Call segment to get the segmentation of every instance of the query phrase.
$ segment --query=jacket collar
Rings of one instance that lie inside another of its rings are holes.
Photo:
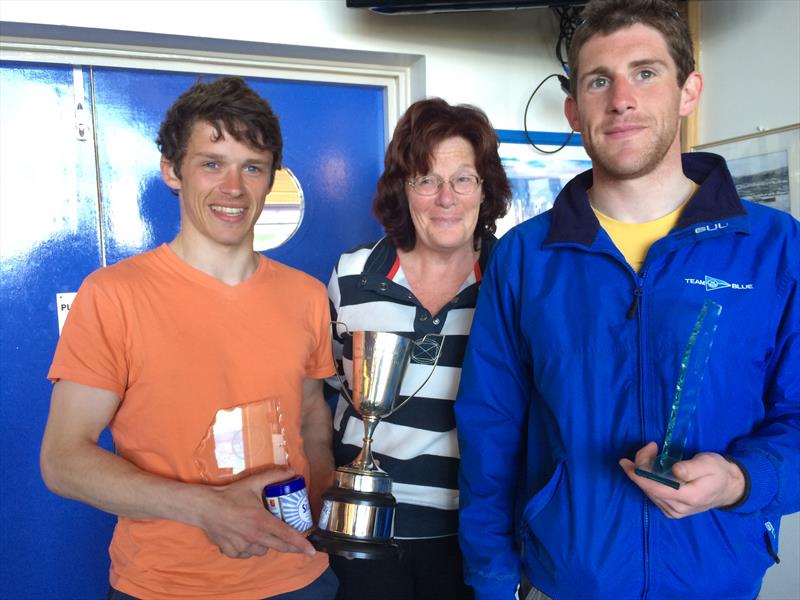
[[[736,189],[725,161],[722,157],[711,153],[696,152],[682,155],[683,172],[700,186],[684,208],[675,229],[680,230],[701,223],[745,216],[746,211]],[[589,246],[593,244],[600,229],[600,224],[590,206],[587,193],[592,184],[592,169],[578,175],[567,184],[556,199],[551,215],[551,224],[545,244],[564,243],[573,243]]]

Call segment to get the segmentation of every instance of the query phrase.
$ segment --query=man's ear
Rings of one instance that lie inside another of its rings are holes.
[[[692,71],[688,76],[681,90],[680,109],[680,116],[684,117],[689,115],[697,108],[703,89],[704,84],[702,75],[696,71]]]
[[[167,159],[162,154],[160,161],[160,169],[162,177],[167,186],[176,191],[181,190],[181,180],[176,173],[172,162]]]
[[[579,113],[576,100],[574,99],[572,95],[568,95],[565,100],[564,105],[564,113],[571,128],[575,131],[580,131],[580,122]]]

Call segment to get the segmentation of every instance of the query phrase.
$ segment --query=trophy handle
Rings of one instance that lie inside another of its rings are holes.
[[[338,368],[337,369],[335,375],[340,384],[340,392],[351,406],[355,406],[354,405],[352,398],[347,391],[346,386],[346,381],[344,377],[340,374]],[[342,325],[344,327],[344,331],[343,335],[352,335],[348,328],[346,323],[340,321],[332,320],[331,323],[334,327],[334,330],[338,325]],[[342,363],[343,365],[343,358]],[[337,332],[338,335],[338,329]]]
[[[438,345],[437,352],[430,371],[425,379],[419,387],[410,395],[406,397],[406,399],[399,403],[385,416],[389,416],[395,412],[401,407],[410,399],[416,395],[428,382],[437,365],[440,358],[444,342],[444,335],[434,334],[426,334],[418,341],[412,341],[413,344],[419,347],[429,336],[441,338],[441,342]]]

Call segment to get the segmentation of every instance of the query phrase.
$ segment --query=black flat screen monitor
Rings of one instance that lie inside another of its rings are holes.
[[[375,12],[387,14],[471,11],[500,10],[538,7],[580,5],[585,4],[586,0],[346,0],[346,6],[352,8],[368,8]]]

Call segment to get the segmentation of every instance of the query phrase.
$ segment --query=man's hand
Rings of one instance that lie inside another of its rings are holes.
[[[313,557],[315,549],[300,532],[273,516],[263,505],[261,494],[265,485],[285,480],[294,475],[289,469],[271,469],[248,477],[224,486],[208,486],[207,502],[203,503],[197,525],[203,529],[211,541],[218,546],[223,554],[231,558],[246,558],[264,555],[270,549],[285,552],[303,553]]]
[[[655,442],[651,442],[636,453],[635,463],[627,459],[622,459],[618,462],[627,475],[668,518],[681,518],[716,508],[733,505],[741,499],[745,490],[745,478],[740,468],[717,453],[699,453],[689,460],[681,461],[672,466],[672,474],[682,482],[681,487],[677,490],[635,474],[634,470],[636,466],[647,468],[654,462],[659,448]]]

